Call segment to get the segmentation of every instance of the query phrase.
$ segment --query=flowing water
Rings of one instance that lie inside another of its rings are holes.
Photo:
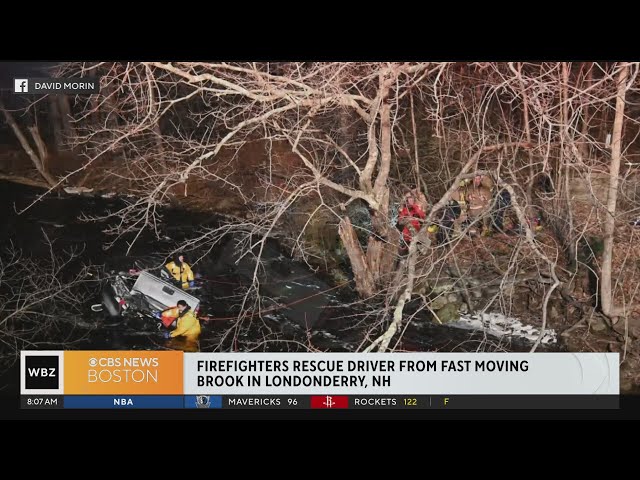
[[[64,349],[154,349],[175,348],[154,331],[135,323],[115,320],[91,311],[91,305],[100,302],[99,294],[101,283],[110,271],[126,271],[136,265],[161,266],[169,254],[180,242],[207,226],[216,226],[218,219],[211,216],[169,209],[163,211],[158,236],[148,231],[143,233],[128,251],[133,235],[124,236],[109,249],[105,246],[114,239],[103,232],[108,222],[86,222],[79,219],[84,215],[97,216],[116,209],[122,204],[119,199],[73,195],[49,195],[22,214],[17,213],[38,197],[39,190],[3,182],[0,187],[5,228],[0,231],[0,245],[6,247],[12,243],[21,249],[23,254],[35,260],[51,258],[49,242],[60,256],[74,248],[81,254],[61,273],[67,276],[90,264],[92,276],[84,287],[81,305],[73,312],[55,312],[58,320],[41,341]],[[367,316],[364,307],[348,306],[355,298],[350,284],[340,288],[333,288],[321,273],[315,274],[305,265],[291,260],[275,241],[267,243],[263,252],[263,262],[257,273],[261,283],[259,291],[253,292],[246,306],[253,307],[256,294],[262,299],[261,309],[255,309],[238,324],[235,318],[256,270],[251,253],[239,260],[234,247],[234,239],[230,238],[207,253],[203,251],[186,252],[195,269],[202,277],[202,287],[195,293],[201,300],[208,321],[203,321],[200,349],[204,351],[266,350],[275,351],[304,351],[311,349],[326,351],[353,351],[362,348],[363,334],[378,317]],[[397,348],[410,351],[469,351],[486,350],[527,351],[531,344],[508,335],[502,337],[489,335],[472,322],[462,329],[436,325],[424,314],[419,314],[409,323]]]

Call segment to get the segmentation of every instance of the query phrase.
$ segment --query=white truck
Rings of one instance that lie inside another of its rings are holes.
[[[131,270],[127,272],[119,272],[109,279],[103,287],[101,307],[113,318],[120,318],[133,315],[140,317],[147,317],[155,320],[154,314],[167,308],[175,306],[179,300],[184,300],[197,314],[200,304],[200,300],[174,285],[146,271]]]

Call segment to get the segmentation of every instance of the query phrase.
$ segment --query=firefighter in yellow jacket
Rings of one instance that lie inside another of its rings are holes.
[[[185,260],[183,255],[179,253],[174,260],[165,265],[165,268],[177,283],[181,284],[182,289],[186,290],[195,287],[193,271]]]
[[[161,323],[164,327],[169,328],[172,326],[176,326],[177,320],[180,315],[180,311],[177,305],[176,306],[168,308],[160,312],[155,312],[154,317],[161,321]]]
[[[168,339],[171,338],[182,337],[186,340],[187,345],[196,349],[201,331],[200,323],[195,313],[191,310],[189,305],[183,300],[177,301],[177,308],[179,312],[177,320],[177,327],[173,331],[164,333],[164,337]]]
[[[492,178],[488,175],[477,175],[472,179],[466,179],[461,182],[458,189],[452,194],[452,199],[460,205],[461,209],[461,214],[454,223],[457,227],[456,230],[461,231],[468,225],[478,223],[481,219],[483,233],[490,234],[490,220],[489,216],[492,205],[495,184]],[[478,227],[472,226],[468,232],[473,235],[478,231]]]

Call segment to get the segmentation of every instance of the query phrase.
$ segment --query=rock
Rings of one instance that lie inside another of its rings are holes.
[[[431,309],[435,311],[438,310],[442,309],[444,307],[448,304],[447,297],[443,295],[441,295],[436,297],[432,300],[430,305]]]
[[[347,282],[349,279],[345,273],[341,270],[337,268],[333,268],[330,272],[332,279],[335,283],[336,284],[341,284]]]
[[[520,292],[520,293],[515,294],[512,301],[514,305],[515,306],[519,307],[520,310],[527,310],[528,300],[529,302],[529,297],[528,293],[524,293]]]
[[[597,332],[606,330],[608,327],[607,323],[606,323],[602,317],[598,316],[595,316],[591,319],[590,324],[590,329],[593,331]]]
[[[542,306],[542,302],[541,298],[536,295],[530,294],[526,297],[528,297],[528,306],[529,310],[534,311],[535,311],[539,310]]]
[[[417,295],[426,295],[427,291],[426,287],[423,285],[418,285],[414,290]]]
[[[450,292],[453,290],[454,284],[452,283],[441,283],[434,286],[433,291],[434,294],[439,294],[445,292]]]
[[[609,342],[607,348],[609,352],[620,353],[622,352],[622,345],[616,342]]]
[[[414,288],[414,290],[417,294],[422,295],[427,295],[431,290],[431,288],[428,282],[421,278],[416,281]]]
[[[460,300],[460,298],[458,294],[452,293],[446,296],[447,300],[450,303],[458,303]]]
[[[515,292],[515,288],[513,284],[514,283],[508,283],[508,284],[503,287],[505,288],[502,288],[502,293],[504,297],[511,297],[513,296]]]
[[[633,378],[626,377],[621,377],[620,380],[620,393],[625,394],[625,393],[629,394],[629,393],[633,394],[635,393],[637,389],[637,385],[634,383]]]
[[[443,324],[453,322],[459,320],[459,312],[458,305],[453,303],[449,303],[442,308],[437,311],[436,313],[438,317]]]

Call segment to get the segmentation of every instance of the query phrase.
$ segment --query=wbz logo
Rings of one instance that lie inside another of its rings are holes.
[[[57,393],[62,387],[62,352],[46,352],[22,351],[22,378],[21,380],[23,393],[36,390],[41,393]]]
[[[59,388],[59,367],[58,356],[28,356],[26,359],[26,380],[25,385],[27,389],[55,389]]]

